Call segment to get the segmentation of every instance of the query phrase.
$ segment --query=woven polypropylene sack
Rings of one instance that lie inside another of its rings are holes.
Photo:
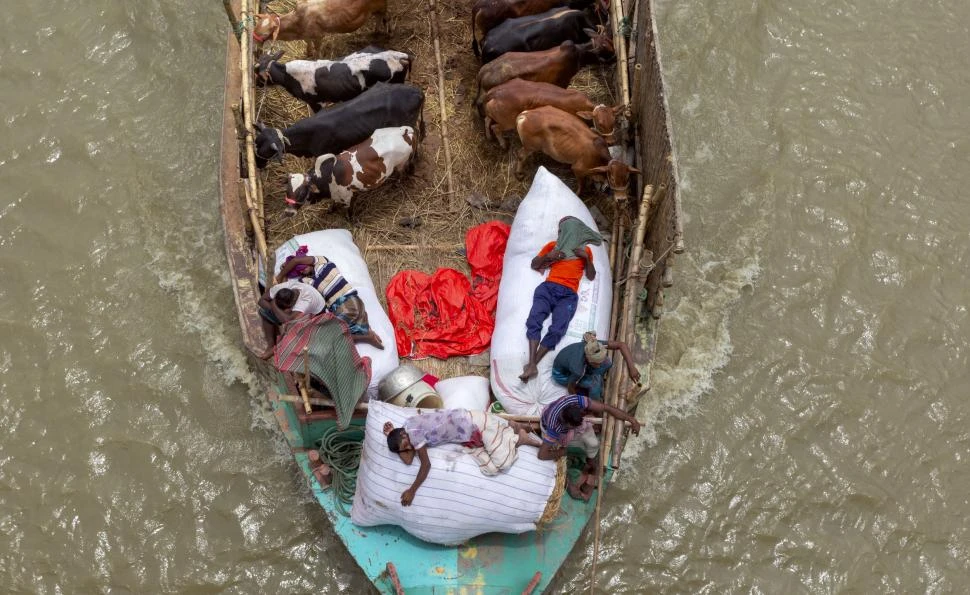
[[[334,263],[344,277],[357,291],[366,308],[369,325],[382,340],[385,349],[381,350],[365,343],[357,343],[356,347],[360,355],[370,357],[372,367],[372,378],[366,394],[371,399],[377,399],[377,385],[381,379],[396,368],[399,363],[392,325],[378,298],[366,264],[361,255],[349,232],[344,229],[329,229],[296,236],[277,248],[275,273],[278,274],[286,257],[295,254],[300,245],[308,246],[308,256],[324,256]]]
[[[552,363],[557,353],[564,347],[581,340],[586,331],[595,330],[600,338],[607,338],[612,297],[612,283],[607,242],[591,247],[596,274],[593,281],[583,278],[580,283],[577,309],[565,335],[555,350],[545,356],[538,366],[538,376],[523,384],[518,377],[528,359],[528,344],[525,325],[532,303],[533,291],[546,277],[531,268],[531,261],[545,244],[557,238],[559,220],[566,216],[574,216],[593,229],[599,231],[591,214],[583,202],[557,177],[540,166],[529,191],[516,212],[506,249],[491,349],[491,377],[492,391],[508,413],[523,415],[538,415],[543,407],[566,393],[565,387],[556,384],[551,377]],[[543,326],[543,335],[551,322],[548,317]]]
[[[521,533],[534,530],[536,521],[542,516],[556,481],[556,464],[552,461],[539,461],[536,447],[519,447],[517,460],[508,471],[492,476],[483,475],[477,462],[457,443],[428,448],[431,470],[426,480],[419,488],[411,505],[406,507],[400,504],[401,494],[412,485],[419,468],[418,458],[409,466],[388,449],[382,425],[388,420],[397,428],[420,410],[397,407],[387,403],[372,401],[367,416],[363,449],[351,514],[351,521],[358,526],[396,525],[422,540],[445,545],[456,545],[478,535],[490,532]]]

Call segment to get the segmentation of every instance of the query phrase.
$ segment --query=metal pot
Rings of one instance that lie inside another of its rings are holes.
[[[382,379],[378,385],[378,396],[381,401],[389,401],[399,394],[418,382],[422,381],[425,374],[422,370],[410,364],[402,364]]]

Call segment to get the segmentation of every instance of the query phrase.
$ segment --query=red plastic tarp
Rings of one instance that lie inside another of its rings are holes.
[[[466,235],[466,254],[471,270],[472,280],[457,270],[443,268],[430,275],[419,271],[407,270],[397,273],[389,282],[386,293],[390,319],[395,329],[395,336],[398,352],[404,356],[413,358],[434,357],[444,359],[451,356],[476,354],[483,351],[489,346],[494,326],[494,317],[505,249],[510,229],[507,224],[493,220],[470,229]]]

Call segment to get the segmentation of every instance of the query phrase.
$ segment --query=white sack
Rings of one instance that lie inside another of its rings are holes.
[[[535,522],[541,517],[555,484],[556,466],[553,461],[539,461],[536,447],[524,446],[519,448],[517,462],[507,471],[491,477],[483,475],[475,459],[464,452],[460,445],[451,444],[428,448],[432,468],[428,477],[416,492],[412,505],[405,507],[400,504],[401,494],[412,485],[419,468],[417,456],[411,466],[404,464],[398,455],[389,451],[382,428],[385,421],[391,421],[397,428],[420,410],[399,407],[373,400],[367,415],[364,444],[351,513],[351,521],[358,526],[396,525],[422,540],[445,545],[456,545],[478,535],[490,532],[519,533],[535,530]]]
[[[370,326],[381,339],[384,345],[383,351],[364,343],[355,344],[360,355],[371,358],[372,376],[367,392],[367,397],[372,400],[377,400],[377,386],[380,380],[399,365],[398,356],[392,325],[378,298],[366,264],[361,255],[349,232],[344,229],[327,229],[296,236],[276,249],[276,262],[274,273],[278,274],[286,258],[295,253],[299,246],[304,245],[308,247],[310,256],[323,256],[333,261],[344,277],[357,291],[366,308]]]
[[[531,307],[534,290],[547,276],[531,269],[531,261],[545,244],[557,240],[559,219],[571,215],[578,218],[592,229],[599,231],[587,207],[557,176],[540,166],[526,197],[519,206],[513,222],[505,253],[496,314],[496,324],[491,343],[491,383],[493,392],[508,413],[522,415],[538,415],[543,407],[566,393],[566,388],[555,383],[550,376],[554,358],[562,348],[581,340],[584,332],[594,329],[600,339],[607,339],[612,298],[612,283],[607,243],[591,247],[596,274],[594,282],[584,276],[580,283],[577,309],[566,334],[553,352],[548,353],[538,364],[538,376],[523,384],[518,377],[529,358],[525,324]],[[548,316],[543,326],[543,337],[552,318]]]
[[[460,408],[475,411],[483,411],[488,408],[490,399],[489,392],[489,381],[486,377],[474,376],[463,376],[438,381],[434,388],[443,401],[445,409],[455,409]]]

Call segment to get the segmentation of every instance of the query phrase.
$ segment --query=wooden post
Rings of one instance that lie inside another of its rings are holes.
[[[531,594],[539,583],[541,581],[542,573],[537,571],[530,582],[525,588],[522,592],[522,595],[531,595]]]
[[[233,31],[238,41],[241,35],[240,22],[236,17],[231,5],[231,0],[223,0],[223,5]]]
[[[303,384],[300,388],[300,393],[303,401],[304,407],[306,413],[311,413],[311,404],[309,401],[309,397],[308,393],[310,385],[309,349],[305,347],[302,353],[304,361],[304,373]]]
[[[630,100],[635,103],[636,109],[632,111],[633,122],[638,122],[641,102],[642,71],[643,69],[642,64],[636,63],[633,68],[634,72],[633,81]]]
[[[454,192],[451,155],[447,124],[447,115],[444,86],[445,82],[440,49],[437,7],[435,0],[429,0],[433,43],[437,67],[439,108],[441,113],[440,127],[446,162],[446,182],[450,203],[451,211],[458,211],[458,203]]]
[[[246,132],[245,152],[247,165],[247,175],[246,180],[247,190],[246,194],[248,214],[252,224],[257,246],[262,263],[266,266],[267,247],[258,208],[255,201],[258,193],[256,182],[257,170],[255,164],[254,134],[252,125],[253,111],[253,104],[251,92],[251,80],[253,75],[252,64],[252,54],[250,44],[251,36],[245,28],[240,36],[241,54],[240,64],[242,85],[241,93],[243,100],[244,123]],[[251,22],[250,0],[242,0],[241,15],[242,22]]]
[[[620,331],[620,340],[629,342],[630,338],[635,334],[635,325],[633,316],[637,309],[639,289],[641,285],[639,272],[646,230],[648,226],[653,189],[653,185],[646,185],[643,190],[638,214],[636,231],[635,231],[628,264],[627,275],[623,304],[623,318]],[[614,469],[619,468],[619,457],[620,453],[616,450],[620,445],[623,432],[623,427],[617,427],[610,438],[613,445],[611,465]],[[625,395],[617,390],[615,407],[625,411]],[[617,389],[623,387],[622,380],[618,380]]]
[[[620,99],[625,106],[624,114],[629,122],[631,116],[629,74],[627,60],[627,50],[626,41],[622,33],[620,22],[623,12],[620,0],[611,0],[611,5],[610,12],[613,35],[614,46],[618,72],[618,80],[620,88]]]

